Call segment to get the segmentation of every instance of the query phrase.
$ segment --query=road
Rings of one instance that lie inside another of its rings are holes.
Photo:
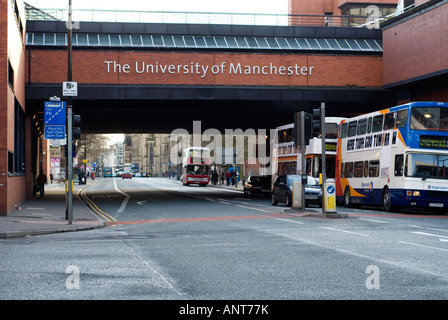
[[[100,179],[85,189],[82,195],[109,224],[106,228],[80,232],[0,240],[0,280],[1,286],[0,299],[130,299],[195,300],[318,300],[322,299],[369,300],[448,299],[448,216],[413,213],[384,213],[374,208],[360,209],[338,207],[338,212],[348,212],[348,218],[332,219],[282,213],[287,207],[271,205],[269,199],[258,197],[250,198],[237,191],[211,187],[182,186],[181,182],[158,178],[135,178],[131,180]]]

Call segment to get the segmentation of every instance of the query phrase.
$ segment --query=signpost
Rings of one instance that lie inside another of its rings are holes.
[[[78,94],[78,83],[74,81],[65,81],[67,82],[63,82],[63,96],[77,96]]]
[[[65,133],[66,133],[65,129],[65,125],[45,125],[44,138],[47,139],[65,139]]]
[[[65,129],[66,121],[66,105],[65,101],[45,101],[44,108],[44,123],[45,127],[44,132],[44,139],[65,139],[65,135],[66,131]]]

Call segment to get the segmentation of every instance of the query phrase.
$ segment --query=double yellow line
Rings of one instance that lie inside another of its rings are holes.
[[[85,188],[84,188],[78,191],[78,195],[82,201],[83,200],[86,203],[89,208],[101,217],[108,222],[118,221],[116,219],[103,211],[90,199],[87,197]]]

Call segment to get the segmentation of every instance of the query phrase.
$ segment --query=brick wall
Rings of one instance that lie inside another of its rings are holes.
[[[266,85],[289,86],[344,86],[378,87],[382,86],[382,57],[363,56],[267,54],[194,53],[154,52],[121,52],[81,51],[75,50],[73,54],[73,81],[77,81],[81,84],[147,84],[196,85]],[[35,50],[30,50],[30,83],[58,83],[65,81],[67,72],[67,51]]]
[[[21,204],[25,199],[28,192],[26,186],[29,175],[11,176],[8,173],[8,152],[14,152],[14,139],[15,99],[18,100],[25,112],[25,54],[23,38],[21,37],[13,5],[14,2],[10,0],[0,0],[0,215],[5,215],[13,209],[15,205]],[[16,0],[18,5],[20,20],[24,28],[25,25],[25,14],[23,4],[21,0]],[[8,60],[14,71],[13,88],[8,84]]]
[[[383,69],[384,85],[392,84],[401,81],[430,74],[442,70],[448,69],[448,39],[446,35],[448,34],[448,23],[446,19],[448,12],[448,3],[429,11],[391,27],[383,31],[384,66]]]

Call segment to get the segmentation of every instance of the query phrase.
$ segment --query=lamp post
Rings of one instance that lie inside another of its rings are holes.
[[[73,216],[73,192],[72,188],[73,180],[73,148],[72,107],[72,97],[68,95],[67,100],[67,166],[67,171],[68,175],[66,191],[67,191],[67,200],[66,219],[68,219],[68,224],[72,224]],[[68,17],[68,23],[67,27],[68,31],[68,73],[67,75],[68,81],[72,81],[72,0],[69,0]]]

